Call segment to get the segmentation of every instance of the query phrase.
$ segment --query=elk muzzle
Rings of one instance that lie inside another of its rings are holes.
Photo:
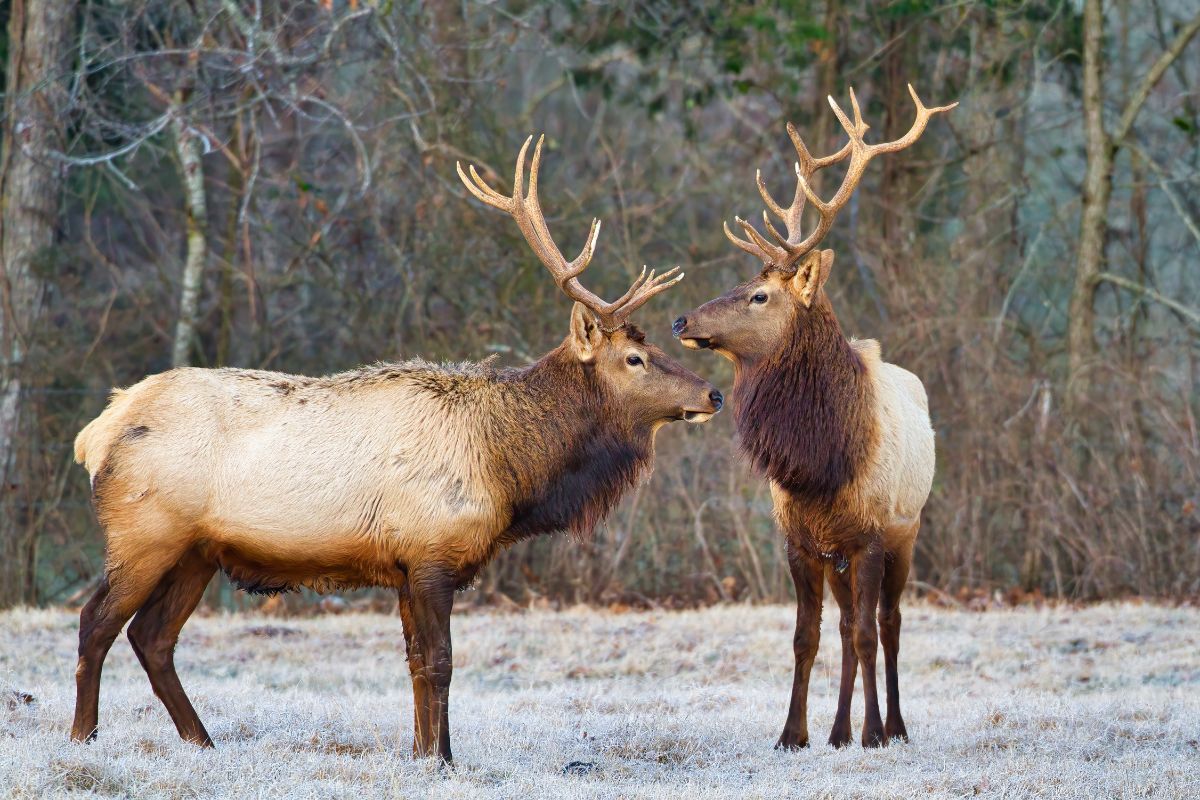
[[[672,332],[675,337],[679,339],[681,344],[687,348],[695,350],[708,349],[712,347],[711,337],[699,335],[695,335],[693,331],[689,330],[689,320],[687,316],[680,316],[672,323]]]
[[[680,415],[681,420],[691,423],[705,423],[723,408],[724,399],[722,393],[714,388],[707,392],[707,407],[701,408],[683,408]]]

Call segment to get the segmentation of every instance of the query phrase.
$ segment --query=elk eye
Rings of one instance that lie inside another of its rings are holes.
[[[757,304],[762,304],[767,302],[768,298],[767,294],[762,292],[758,292],[751,298],[751,302]]]
[[[640,356],[636,355],[630,355],[626,357],[626,362],[629,366],[634,367],[643,365],[643,360]]]

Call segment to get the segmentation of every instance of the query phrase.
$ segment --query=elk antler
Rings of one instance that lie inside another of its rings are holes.
[[[555,244],[547,227],[537,194],[537,183],[544,135],[538,139],[530,167],[528,194],[523,191],[525,157],[533,136],[527,138],[517,158],[512,197],[505,196],[490,188],[481,178],[473,165],[469,165],[469,180],[460,163],[456,163],[457,172],[466,187],[477,199],[512,216],[516,221],[526,241],[550,272],[558,286],[567,296],[592,310],[600,319],[603,330],[611,332],[625,325],[630,315],[652,297],[679,282],[684,276],[676,267],[660,275],[644,266],[641,273],[625,294],[610,304],[583,286],[578,278],[592,260],[601,223],[599,219],[593,219],[589,236],[581,253],[572,261],[568,262]]]
[[[792,204],[785,209],[775,201],[766,188],[760,172],[756,172],[756,180],[761,197],[769,210],[785,222],[786,236],[780,233],[771,222],[767,210],[763,212],[764,226],[774,243],[763,237],[752,224],[738,217],[734,220],[746,234],[746,240],[734,235],[726,222],[724,228],[726,235],[735,246],[759,258],[771,269],[791,272],[803,256],[815,248],[828,233],[838,212],[844,207],[863,176],[866,166],[876,155],[898,151],[910,146],[921,137],[932,115],[952,110],[958,103],[932,108],[925,107],[910,83],[908,89],[916,108],[916,119],[908,132],[897,140],[871,145],[864,143],[863,137],[869,127],[863,120],[857,99],[851,87],[850,95],[854,119],[853,124],[830,95],[828,101],[850,140],[836,153],[821,158],[813,157],[790,122],[786,128],[797,152],[798,160],[795,166],[797,186]],[[809,184],[812,175],[819,170],[844,160],[849,156],[850,160],[843,182],[831,200],[826,202],[816,196]],[[807,236],[802,238],[801,219],[807,201],[812,203],[819,213],[818,226]]]

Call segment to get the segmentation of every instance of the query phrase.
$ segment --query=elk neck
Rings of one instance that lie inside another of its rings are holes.
[[[498,376],[509,401],[508,408],[490,419],[487,440],[492,451],[495,475],[508,497],[512,519],[502,538],[511,542],[539,534],[567,531],[580,538],[588,537],[627,491],[647,473],[653,461],[653,429],[634,425],[590,365],[581,364],[564,344],[528,367],[502,371]]]
[[[827,297],[822,290],[810,308],[800,308],[783,345],[773,355],[756,361],[736,363],[733,399],[741,449],[759,470],[797,498],[827,505],[864,470],[875,446],[874,392],[866,367],[844,335]]]

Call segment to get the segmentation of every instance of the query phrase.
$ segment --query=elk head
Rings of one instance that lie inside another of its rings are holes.
[[[724,231],[734,245],[759,259],[764,265],[759,275],[674,321],[672,331],[690,349],[711,349],[735,362],[755,360],[775,353],[784,337],[815,314],[827,319],[832,316],[823,288],[833,265],[833,251],[815,249],[829,231],[838,212],[846,205],[872,157],[901,150],[918,141],[933,114],[949,111],[958,104],[926,109],[910,84],[909,90],[917,110],[916,120],[906,134],[895,141],[869,145],[862,140],[869,126],[864,122],[853,89],[850,94],[854,119],[852,123],[831,96],[828,101],[850,140],[838,151],[825,157],[813,157],[791,123],[786,127],[797,154],[795,169],[797,185],[792,203],[786,208],[777,203],[766,188],[760,172],[755,175],[759,192],[768,210],[783,221],[787,235],[779,232],[764,209],[763,220],[768,239],[746,220],[734,218],[747,238],[738,238],[725,224]],[[839,189],[828,202],[816,196],[809,183],[816,171],[849,158],[849,165]],[[807,202],[811,202],[819,216],[815,228],[806,236],[802,236],[801,219]]]
[[[539,137],[530,166],[528,192],[524,188],[525,158],[533,137],[527,138],[517,158],[512,195],[508,197],[488,187],[471,164],[467,172],[457,163],[457,172],[467,189],[479,200],[514,217],[526,241],[563,291],[573,301],[569,334],[563,346],[573,358],[603,380],[620,405],[628,410],[634,421],[654,427],[669,421],[705,422],[722,408],[723,396],[714,387],[666,355],[661,349],[645,341],[643,333],[629,321],[631,314],[652,298],[683,279],[678,267],[657,276],[646,268],[620,298],[608,303],[582,285],[579,277],[592,260],[601,223],[595,218],[583,249],[573,261],[567,261],[553,240],[545,222],[537,191],[539,169],[544,136]]]

